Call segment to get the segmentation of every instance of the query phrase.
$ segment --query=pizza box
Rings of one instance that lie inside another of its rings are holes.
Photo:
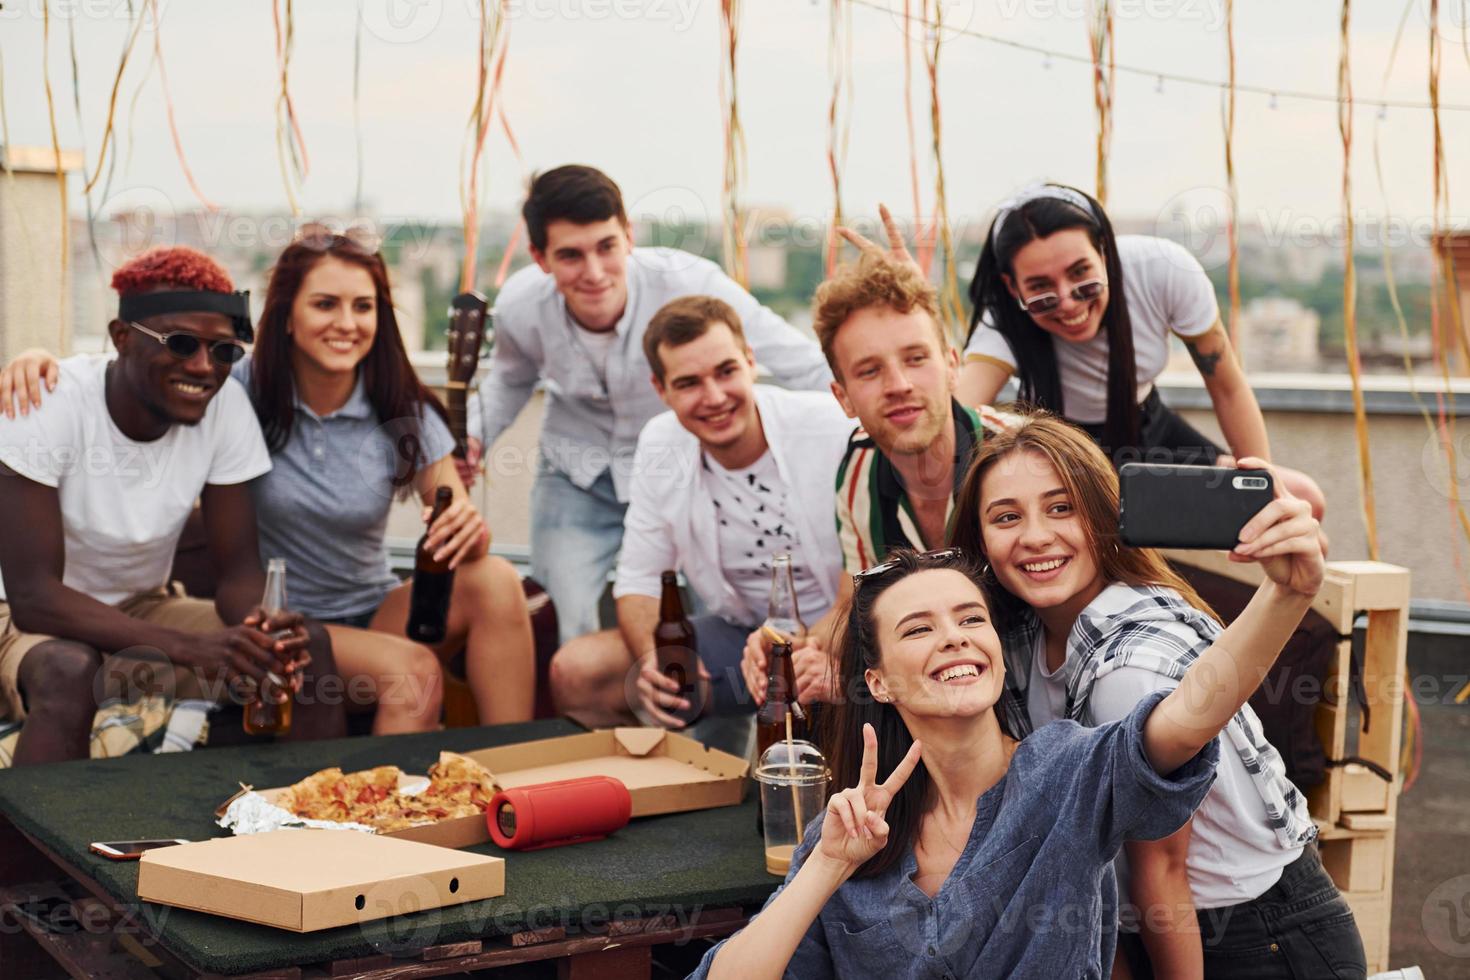
[[[748,761],[706,746],[687,736],[662,729],[628,727],[611,729],[459,753],[490,769],[498,789],[507,789],[592,775],[607,775],[621,780],[631,792],[632,818],[740,804],[744,795]],[[375,835],[459,849],[491,840],[485,817],[477,814]],[[272,803],[287,791],[287,786],[257,791]],[[422,782],[424,776],[401,776],[400,787]],[[215,812],[221,816],[233,797]]]
[[[139,864],[139,899],[301,932],[354,924],[411,912],[501,896],[506,890],[503,858],[467,854],[427,844],[352,831],[294,829],[208,840],[145,852]]]
[[[529,785],[602,774],[623,781],[632,797],[633,818],[739,804],[743,798],[748,761],[706,746],[685,735],[658,728],[629,728],[603,730],[461,753],[489,769],[500,789],[511,789]]]

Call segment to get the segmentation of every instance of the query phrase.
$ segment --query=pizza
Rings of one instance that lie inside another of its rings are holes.
[[[397,766],[386,766],[345,774],[337,766],[322,770],[292,785],[275,802],[281,807],[303,818],[363,824],[384,833],[484,812],[497,789],[492,775],[484,766],[464,756],[445,752],[429,770],[429,786],[414,794],[402,791],[403,774]]]

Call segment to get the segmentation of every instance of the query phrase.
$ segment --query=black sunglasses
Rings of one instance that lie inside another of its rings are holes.
[[[219,340],[207,341],[194,334],[184,331],[173,331],[166,333],[160,333],[130,320],[128,325],[153,338],[165,347],[170,354],[182,360],[187,360],[196,354],[201,344],[207,345],[210,358],[217,364],[228,366],[238,362],[246,352],[244,345],[234,340]]]
[[[889,560],[862,570],[853,574],[854,589],[864,582],[900,567],[902,561],[896,560]],[[944,561],[960,557],[962,552],[958,547],[942,549],[919,553],[915,556],[922,561]]]

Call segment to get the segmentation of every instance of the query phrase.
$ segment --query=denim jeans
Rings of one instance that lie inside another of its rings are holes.
[[[1326,980],[1363,980],[1366,976],[1365,952],[1352,912],[1323,868],[1315,844],[1308,844],[1301,857],[1285,868],[1278,883],[1253,901],[1231,906],[1197,911],[1204,951],[1205,975],[1210,978],[1247,978],[1251,980]]]
[[[556,607],[561,643],[600,629],[598,606],[620,549],[626,505],[617,499],[610,470],[603,472],[587,490],[576,486],[564,473],[545,467],[537,473],[532,491],[531,554],[533,576],[543,585]]]

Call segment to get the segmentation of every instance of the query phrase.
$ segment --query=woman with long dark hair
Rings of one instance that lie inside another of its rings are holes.
[[[1101,977],[1113,967],[1118,905],[1111,861],[1125,840],[1160,838],[1176,832],[1211,786],[1218,754],[1214,739],[1244,702],[1248,688],[1219,684],[1222,676],[1257,676],[1269,667],[1320,587],[1324,568],[1318,525],[1305,504],[1285,496],[1269,505],[1247,526],[1267,579],[1254,603],[1196,662],[1175,691],[1142,701],[1125,721],[1094,728],[1059,721],[1018,741],[1007,696],[1006,667],[978,570],[957,550],[919,555],[902,551],[856,577],[843,635],[838,642],[839,681],[846,696],[824,741],[837,787],[823,816],[809,824],[785,882],[747,928],[706,955],[695,976],[724,977]]]
[[[488,555],[489,528],[470,502],[451,455],[453,443],[441,401],[418,378],[405,349],[395,314],[386,266],[374,241],[308,224],[284,250],[271,271],[253,350],[232,372],[248,391],[272,457],[272,469],[251,484],[263,557],[286,557],[291,608],[328,625],[337,664],[352,704],[377,703],[374,733],[432,730],[438,724],[442,698],[441,663],[463,651],[467,676],[482,723],[529,720],[534,708],[534,655],[528,615],[518,575],[508,562]],[[384,539],[391,502],[416,494],[424,503],[426,519],[438,486],[450,487],[454,500],[428,531],[429,548],[456,570],[446,638],[430,649],[405,637],[411,582],[400,583],[390,568]],[[41,378],[55,386],[55,359],[43,351],[27,351],[6,368],[2,389],[38,400]]]
[[[1012,679],[1027,724],[1040,728],[1062,719],[1102,728],[1122,721],[1160,693],[1180,690],[1230,634],[1193,589],[1152,549],[1125,547],[1119,540],[1119,479],[1100,449],[1084,433],[1061,419],[1038,414],[1021,420],[980,446],[956,501],[951,544],[989,568],[992,602]],[[1117,865],[1120,888],[1131,910],[1121,945],[1136,977],[1362,978],[1366,972],[1363,947],[1351,912],[1315,852],[1316,826],[1250,706],[1242,703],[1227,724],[1213,787],[1190,822],[1163,841],[1129,841]],[[1252,561],[1271,551],[1274,535],[1253,521],[1242,533],[1231,559]],[[1220,682],[1249,697],[1265,671],[1220,675]],[[1307,508],[1284,492],[1272,506]],[[1269,596],[1259,591],[1244,615]]]
[[[1198,261],[1178,243],[1152,236],[1115,234],[1106,212],[1096,200],[1075,187],[1039,183],[1001,204],[989,230],[970,287],[973,313],[957,397],[965,404],[990,404],[1013,375],[1021,403],[1061,415],[1086,430],[1117,465],[1130,461],[1232,466],[1234,457],[1271,458],[1263,416],[1221,322],[1213,287]],[[1153,383],[1168,363],[1170,336],[1180,337],[1201,375],[1229,450],[1218,446],[1163,403]],[[1277,468],[1292,494],[1311,503],[1320,518],[1325,503],[1321,490],[1305,473]]]

